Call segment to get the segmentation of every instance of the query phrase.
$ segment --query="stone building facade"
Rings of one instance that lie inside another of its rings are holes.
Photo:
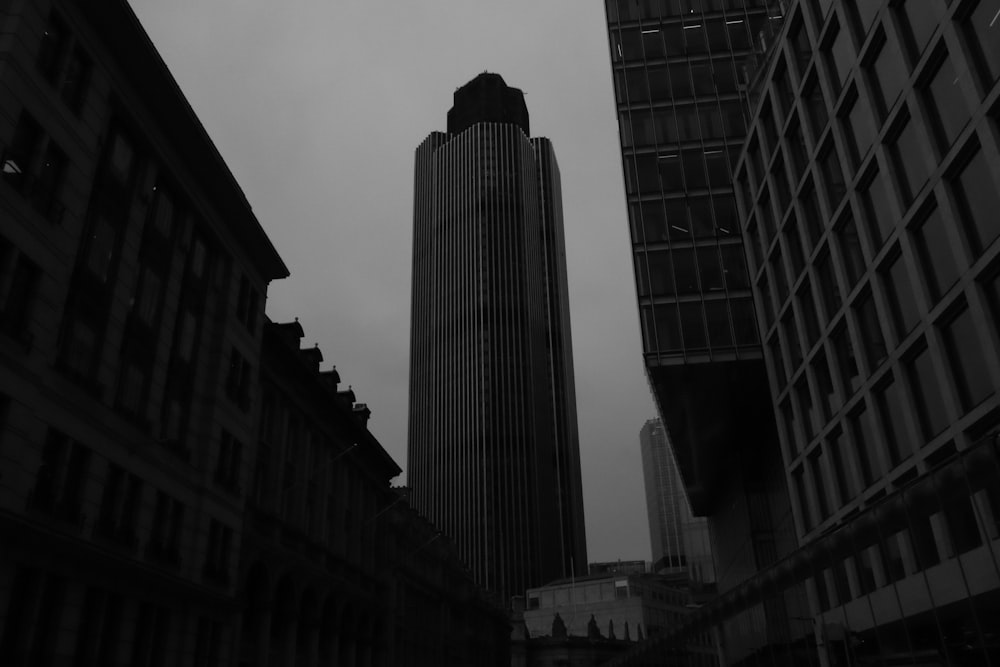
[[[447,545],[388,485],[399,469],[365,428],[366,409],[336,389],[335,373],[318,373],[319,351],[298,352],[297,325],[271,325],[262,314],[268,282],[289,275],[239,187],[125,0],[96,3],[0,0],[0,663],[7,665],[289,665],[490,664],[477,656],[505,656],[507,620],[482,597]],[[443,630],[465,633],[464,653],[444,655]],[[398,655],[395,646],[418,641],[428,648]],[[453,620],[448,627],[426,612],[431,607]]]

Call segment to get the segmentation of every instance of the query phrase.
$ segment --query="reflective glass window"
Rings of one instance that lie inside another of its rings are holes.
[[[990,85],[1000,77],[1000,21],[997,16],[1000,11],[1000,0],[979,0],[968,15],[964,25],[966,36],[974,55],[976,64],[985,84]],[[913,3],[917,0],[909,0]]]
[[[727,304],[725,300],[705,301],[705,311],[708,328],[710,346],[717,349],[733,346],[733,341]]]
[[[887,241],[895,227],[896,217],[890,203],[887,185],[882,173],[876,168],[860,188],[860,192],[868,229],[873,248],[878,249]]]
[[[874,300],[870,293],[864,293],[855,303],[854,309],[865,352],[865,356],[868,363],[869,371],[873,372],[887,357],[887,350]]]
[[[907,374],[911,390],[916,404],[917,414],[925,440],[929,440],[945,429],[949,423],[948,414],[942,399],[939,380],[929,352],[925,347],[905,362]]]
[[[890,153],[899,185],[898,189],[906,207],[910,204],[928,179],[929,171],[926,163],[923,149],[924,141],[916,123],[908,120],[892,141],[890,147]]]
[[[855,59],[854,49],[848,31],[835,23],[829,30],[832,37],[828,38],[828,46],[826,50],[826,58],[831,81],[837,94],[845,83],[851,67]]]
[[[684,346],[686,350],[701,349],[707,347],[707,340],[704,319],[703,305],[701,301],[694,302],[681,302],[679,306]]]
[[[859,281],[866,269],[866,262],[853,218],[848,214],[838,227],[836,233],[842,261],[849,286],[848,291]]]
[[[926,218],[917,229],[916,234],[917,245],[929,291],[934,303],[952,286],[959,276],[959,267],[952,250],[951,240],[939,209],[935,207],[928,213]]]
[[[883,36],[880,40],[882,43],[871,67],[871,71],[875,81],[871,89],[881,119],[884,120],[898,98],[910,76],[898,46],[895,42],[887,42]]]
[[[993,242],[1000,233],[1000,198],[995,178],[985,158],[982,150],[977,150],[961,170],[953,182],[954,191],[958,205],[959,212],[974,249],[979,254]]]
[[[926,104],[940,150],[945,154],[968,123],[971,112],[962,89],[961,82],[947,54],[943,54],[935,72],[928,85],[923,92],[923,97]]]
[[[942,327],[952,371],[964,408],[970,410],[996,391],[992,381],[989,364],[984,363],[984,354],[979,330],[975,327],[970,310],[964,309]]]
[[[901,5],[902,22],[904,26],[904,34],[915,61],[927,46],[931,36],[943,20],[946,9],[943,0],[905,0]]]
[[[903,339],[920,320],[920,313],[916,298],[916,287],[911,278],[902,255],[897,254],[890,262],[887,268],[883,271],[882,276],[885,283],[888,299],[893,312],[893,317],[898,339]]]

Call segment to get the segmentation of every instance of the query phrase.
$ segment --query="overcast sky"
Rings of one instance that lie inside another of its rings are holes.
[[[246,194],[256,214],[291,271],[291,277],[270,285],[267,312],[274,321],[301,319],[308,345],[319,343],[326,361],[373,411],[369,427],[405,471],[414,148],[433,130],[443,130],[454,90],[482,71],[496,72],[525,92],[533,134],[552,139],[561,169],[589,560],[650,559],[638,440],[639,428],[655,414],[643,368],[603,7],[599,0],[282,0],[128,0]]]

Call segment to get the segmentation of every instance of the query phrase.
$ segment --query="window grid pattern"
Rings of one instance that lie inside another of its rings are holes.
[[[760,358],[758,330],[748,281],[732,185],[732,170],[745,136],[744,104],[740,98],[740,74],[753,54],[755,36],[777,29],[779,17],[763,1],[733,0],[698,3],[655,1],[608,0],[607,7],[616,98],[622,145],[644,348],[647,358],[668,364],[703,359]]]
[[[803,521],[799,530],[808,539],[887,490],[900,469],[929,466],[928,456],[944,447],[966,447],[974,436],[1000,424],[1000,344],[989,295],[1000,269],[1000,225],[983,212],[993,209],[1000,184],[997,113],[1000,87],[989,73],[989,54],[958,46],[965,35],[983,28],[969,23],[982,13],[977,2],[953,2],[937,25],[910,26],[911,16],[901,4],[879,3],[859,22],[854,2],[836,1],[819,17],[816,3],[795,3],[788,15],[795,39],[780,42],[748,134],[763,137],[777,121],[777,142],[760,141],[741,154],[734,177],[745,242],[756,250],[748,258],[764,339],[773,342],[764,350],[779,416],[794,421],[781,434],[788,469],[808,469],[815,461],[825,472],[802,475],[803,497],[811,499],[799,519],[821,517],[827,498],[838,501],[825,521]],[[776,169],[785,155],[804,153],[809,165],[793,174],[791,202],[773,213]],[[883,97],[881,53],[904,53],[901,89]],[[841,479],[862,492],[837,500],[819,485],[821,479]],[[817,223],[821,231],[813,243],[803,243],[804,267],[789,261],[789,239],[808,239]],[[829,442],[836,442],[846,471],[830,470]],[[815,287],[814,300],[822,301],[818,338],[814,333],[816,312],[803,296]],[[787,289],[769,290],[777,271],[789,271]],[[777,99],[789,89],[789,72],[794,100]],[[762,203],[777,223],[761,219]],[[796,129],[807,121],[813,131],[799,134]],[[789,108],[780,120],[770,109]],[[935,271],[948,273],[944,281],[935,281]],[[934,400],[934,414],[921,407]],[[971,345],[980,362],[972,364]]]

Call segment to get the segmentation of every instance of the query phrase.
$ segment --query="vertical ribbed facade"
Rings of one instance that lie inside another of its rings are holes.
[[[415,176],[408,480],[414,504],[453,539],[480,584],[501,595],[505,602],[528,587],[570,573],[568,562],[586,563],[579,465],[557,167],[548,144],[539,152],[518,123],[472,122],[458,132],[434,132],[417,148]]]
[[[683,525],[690,515],[679,473],[671,451],[667,432],[659,418],[646,422],[640,432],[640,445],[654,569],[682,570],[686,564]]]

